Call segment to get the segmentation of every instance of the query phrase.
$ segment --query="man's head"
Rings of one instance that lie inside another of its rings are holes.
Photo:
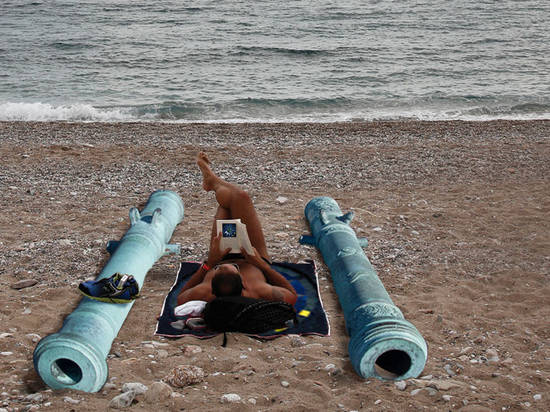
[[[214,267],[215,274],[212,280],[212,292],[216,297],[231,296],[241,296],[243,287],[238,265],[234,264],[221,264]]]

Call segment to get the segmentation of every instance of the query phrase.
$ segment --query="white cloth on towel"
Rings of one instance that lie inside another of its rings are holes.
[[[178,306],[174,309],[174,314],[179,317],[188,316],[200,316],[205,307],[207,303],[206,301],[198,300],[192,300]]]

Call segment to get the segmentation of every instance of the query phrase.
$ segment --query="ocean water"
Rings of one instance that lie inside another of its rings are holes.
[[[542,0],[467,1],[463,0],[398,1],[380,0],[240,1],[120,0],[1,0],[0,5],[0,120],[142,121],[196,122],[333,121],[389,119],[550,119],[550,1]]]

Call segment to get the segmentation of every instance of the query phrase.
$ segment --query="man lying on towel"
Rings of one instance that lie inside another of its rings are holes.
[[[192,276],[183,288],[178,297],[178,306],[193,300],[205,301],[209,302],[216,297],[240,295],[255,298],[276,301],[281,301],[294,305],[297,299],[297,295],[291,284],[280,274],[269,266],[270,261],[261,225],[254,207],[248,194],[240,188],[223,180],[214,173],[210,167],[210,162],[205,153],[201,152],[197,157],[197,163],[203,175],[203,187],[205,191],[214,191],[218,206],[214,219],[208,258]],[[241,249],[241,254],[229,254],[230,249],[220,250],[221,233],[217,233],[217,219],[240,219],[246,226],[249,238],[253,247],[254,255],[248,254],[245,249]]]

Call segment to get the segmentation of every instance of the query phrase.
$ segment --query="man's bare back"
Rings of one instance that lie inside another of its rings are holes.
[[[247,193],[240,188],[221,179],[212,171],[208,157],[202,151],[197,157],[197,163],[203,175],[203,188],[207,191],[214,191],[219,205],[214,220],[208,258],[194,274],[181,291],[177,301],[179,305],[192,300],[212,301],[216,296],[233,295],[239,295],[268,300],[283,301],[293,305],[297,299],[296,292],[290,283],[280,274],[271,268],[265,240],[259,220],[251,200]],[[228,259],[228,250],[220,251],[220,244],[221,234],[217,233],[216,219],[240,219],[246,225],[248,234],[255,254],[250,256],[243,248],[240,256]]]

